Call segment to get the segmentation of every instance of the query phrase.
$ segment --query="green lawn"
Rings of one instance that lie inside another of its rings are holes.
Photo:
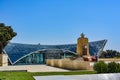
[[[0,79],[3,80],[34,80],[30,73],[26,72],[0,72]]]
[[[78,71],[74,72],[72,71],[70,72],[37,72],[33,73],[27,72],[0,72],[0,80],[34,80],[33,76],[42,76],[55,75],[76,75],[89,74],[96,74],[96,72],[94,71]]]

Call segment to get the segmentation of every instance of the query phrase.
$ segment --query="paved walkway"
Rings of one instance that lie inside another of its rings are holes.
[[[29,72],[61,72],[66,71],[64,72],[69,71],[69,70],[62,69],[48,66],[44,65],[22,65],[20,66],[12,66],[0,67],[0,71],[11,71],[16,70],[14,71],[21,70],[27,70]]]
[[[98,74],[84,75],[72,75],[66,76],[62,75],[58,76],[34,76],[35,80],[120,80],[120,73],[115,73],[117,74]]]

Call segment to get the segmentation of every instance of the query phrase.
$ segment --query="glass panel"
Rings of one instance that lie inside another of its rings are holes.
[[[9,43],[5,48],[5,50],[9,57],[12,63],[13,63],[22,57],[29,54],[29,53],[40,50],[47,49],[45,50],[49,49],[47,50],[51,49],[55,49],[68,50],[76,53],[76,44],[61,45],[37,45],[25,44],[13,43]],[[90,42],[89,45],[89,50],[91,55],[96,55],[100,53],[100,52],[103,48],[105,46],[106,40],[102,40],[100,41]],[[32,63],[30,64],[35,63],[39,63],[43,62],[43,55],[41,54],[36,53],[31,56],[26,57],[28,58],[22,59],[26,61],[27,62],[25,62],[21,60],[22,62],[27,63]]]
[[[17,64],[21,64],[19,65],[26,64],[44,64],[44,59],[43,61],[44,57],[43,59],[43,54],[39,53],[34,53],[32,54],[27,56],[16,63]]]

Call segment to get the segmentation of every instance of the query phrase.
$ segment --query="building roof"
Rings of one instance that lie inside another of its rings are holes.
[[[27,55],[33,52],[38,51],[52,50],[53,51],[56,49],[60,49],[66,51],[68,51],[74,54],[76,54],[76,44],[72,44],[58,45],[43,45],[37,44],[39,45],[28,44],[14,43],[10,43],[5,47],[4,51],[8,56],[11,63],[12,64],[13,64],[17,61],[19,60],[26,55]],[[89,42],[89,49],[90,55],[98,55],[99,56],[101,51],[102,51],[107,41],[108,40],[101,40],[99,41]]]

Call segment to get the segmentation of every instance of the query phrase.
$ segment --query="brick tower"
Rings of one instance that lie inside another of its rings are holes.
[[[82,32],[81,37],[80,36],[77,40],[77,51],[76,51],[79,57],[80,56],[89,56],[89,50],[88,37],[87,39],[83,33]]]

